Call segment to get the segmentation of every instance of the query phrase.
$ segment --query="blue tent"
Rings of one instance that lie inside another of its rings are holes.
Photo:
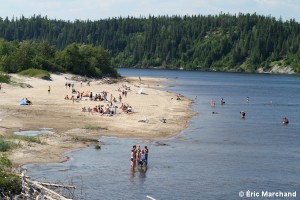
[[[21,105],[26,105],[26,100],[23,98],[22,98],[19,103]]]

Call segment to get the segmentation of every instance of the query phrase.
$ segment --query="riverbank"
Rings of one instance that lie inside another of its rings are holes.
[[[43,142],[40,144],[21,141],[22,147],[17,149],[10,153],[9,157],[16,166],[29,163],[61,162],[66,160],[64,153],[73,149],[85,147],[90,144],[90,140],[97,139],[101,136],[108,136],[132,138],[165,138],[174,136],[187,127],[187,122],[190,117],[194,115],[190,108],[191,101],[183,97],[177,101],[177,94],[175,94],[160,90],[163,86],[159,82],[172,81],[167,79],[149,78],[142,77],[140,82],[139,77],[128,77],[117,81],[105,79],[99,80],[92,80],[89,85],[84,81],[81,86],[80,80],[75,81],[70,74],[51,74],[52,81],[33,78],[26,78],[13,75],[13,80],[16,84],[3,84],[0,93],[0,111],[1,115],[0,128],[0,135],[7,136],[16,131],[23,130],[36,130],[40,128],[52,128],[53,134],[39,136]],[[117,111],[115,115],[102,114],[95,112],[82,112],[82,108],[94,108],[95,106],[106,107],[109,101],[90,101],[89,98],[84,98],[80,101],[65,100],[66,95],[70,96],[77,94],[72,94],[72,88],[65,87],[65,82],[74,83],[74,89],[81,92],[88,91],[98,94],[104,94],[101,92],[106,91],[108,100],[115,97],[117,102],[113,104]],[[32,105],[19,106],[19,103],[21,98],[27,98],[32,101]],[[128,113],[121,110],[122,104],[132,106],[133,112]],[[121,92],[127,90],[126,98]],[[121,103],[119,99],[120,95],[123,98]],[[50,95],[48,91],[50,85]]]

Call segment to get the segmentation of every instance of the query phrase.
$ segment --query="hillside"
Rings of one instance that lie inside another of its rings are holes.
[[[18,19],[0,19],[0,36],[8,41],[39,40],[45,40],[61,50],[74,42],[81,44],[89,44],[102,47],[109,50],[112,57],[112,66],[117,67],[143,67],[182,68],[188,70],[219,71],[229,71],[248,72],[269,71],[276,66],[288,67],[296,73],[300,73],[300,24],[294,20],[286,21],[278,20],[273,17],[253,14],[241,14],[237,15],[222,14],[215,16],[165,16],[141,18],[113,18],[94,21],[73,21],[51,20],[46,17],[36,16],[29,18],[22,17]]]

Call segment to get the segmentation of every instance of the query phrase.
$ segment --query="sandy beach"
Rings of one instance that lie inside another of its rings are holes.
[[[175,135],[187,127],[187,122],[190,117],[194,115],[190,108],[191,101],[183,97],[179,101],[175,98],[179,95],[160,90],[162,87],[161,82],[168,81],[172,81],[167,79],[149,78],[143,78],[140,82],[139,77],[127,77],[117,82],[105,79],[91,81],[90,86],[84,81],[81,87],[80,81],[74,81],[71,74],[51,74],[51,81],[42,79],[21,77],[16,75],[12,75],[13,84],[3,84],[0,93],[0,135],[6,136],[20,130],[36,130],[40,128],[51,128],[53,133],[39,136],[44,144],[30,143],[21,141],[21,147],[16,149],[9,153],[9,157],[15,166],[19,166],[23,164],[30,163],[61,162],[66,160],[64,153],[73,149],[81,148],[91,144],[82,140],[76,140],[77,136],[92,139],[97,139],[101,136],[107,136],[137,138],[146,138],[150,139],[159,138],[167,138]],[[88,98],[84,98],[80,101],[65,100],[65,95],[72,96],[72,89],[64,86],[66,82],[72,82],[75,84],[74,89],[81,92],[88,91],[99,94],[104,91],[108,92],[108,101],[112,95],[118,101],[112,105],[117,107],[117,113],[113,115],[102,115],[96,112],[82,112],[83,107],[93,107],[99,105],[104,107],[110,102],[106,101],[92,101]],[[122,103],[133,107],[133,112],[129,114],[120,109]],[[28,105],[20,106],[19,101],[23,98],[27,98],[33,102],[33,105]],[[125,90],[127,86],[127,97],[123,96],[121,91]],[[143,93],[139,95],[139,92],[143,88]],[[122,102],[119,101],[120,94],[122,97]],[[48,92],[49,85],[51,89],[50,94]]]

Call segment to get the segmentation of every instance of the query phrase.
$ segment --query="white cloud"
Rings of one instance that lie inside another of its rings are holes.
[[[299,7],[299,3],[300,3],[298,0],[255,0],[255,2],[256,2],[258,6],[267,6],[267,8],[274,7],[289,8],[293,8],[294,6]]]
[[[300,1],[296,0],[255,0],[256,4],[257,10],[266,15],[269,15],[274,16],[278,18],[280,17],[284,20],[288,20],[293,18],[297,20],[298,21],[300,21],[300,17],[298,13],[300,13]]]
[[[257,0],[255,1],[259,4],[268,5],[274,5],[279,4],[283,1],[281,0]]]

